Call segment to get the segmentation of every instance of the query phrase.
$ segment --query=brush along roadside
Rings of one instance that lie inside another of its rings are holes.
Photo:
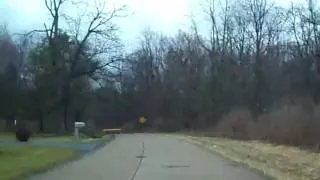
[[[295,147],[291,147],[280,145],[275,145],[264,142],[256,141],[241,141],[222,138],[204,137],[196,137],[187,135],[179,137],[191,143],[199,145],[217,153],[235,162],[246,165],[250,168],[261,171],[268,176],[280,180],[320,180],[320,154],[315,152],[300,149]]]

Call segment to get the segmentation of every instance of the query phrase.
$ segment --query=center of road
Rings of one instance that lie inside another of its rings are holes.
[[[139,161],[137,166],[130,180],[135,180],[136,175],[140,168],[143,160],[145,157],[145,146],[143,141],[142,143],[142,150],[141,155],[137,156],[138,159],[139,157]]]
[[[104,147],[91,154],[86,156],[81,159],[39,175],[30,178],[30,180],[121,180],[196,180],[194,179],[203,180],[266,180],[266,178],[249,170],[240,166],[231,166],[230,162],[213,153],[189,143],[178,139],[177,137],[160,134],[122,134],[117,136],[114,140]]]

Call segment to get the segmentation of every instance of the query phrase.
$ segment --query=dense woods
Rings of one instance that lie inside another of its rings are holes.
[[[271,140],[278,143],[287,143],[297,145],[314,145],[320,143],[319,135],[320,115],[318,104],[320,100],[320,12],[313,0],[290,5],[288,8],[280,7],[268,0],[243,0],[237,1],[227,0],[222,3],[214,0],[209,0],[204,8],[204,15],[208,21],[206,26],[208,34],[201,34],[196,19],[190,19],[191,28],[179,31],[172,37],[147,29],[142,33],[140,42],[131,53],[124,53],[124,47],[118,37],[116,23],[118,18],[126,18],[124,6],[107,11],[102,4],[97,4],[96,12],[88,12],[88,16],[75,17],[67,16],[63,10],[64,6],[81,6],[81,3],[73,4],[68,0],[46,0],[44,5],[53,18],[44,28],[13,36],[3,24],[0,29],[0,100],[0,116],[9,128],[14,119],[39,122],[39,131],[71,131],[74,120],[89,121],[100,127],[120,127],[131,128],[135,127],[138,117],[144,116],[148,119],[147,124],[152,130],[167,131],[175,131],[187,128],[209,131],[211,135],[220,135],[234,138]],[[61,26],[67,22],[70,27]]]

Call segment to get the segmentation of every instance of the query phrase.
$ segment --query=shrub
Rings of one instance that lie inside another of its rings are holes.
[[[29,139],[31,135],[30,131],[25,127],[19,127],[16,131],[16,139],[21,142],[27,142]]]
[[[137,124],[135,121],[130,121],[126,123],[121,127],[121,128],[123,132],[130,133],[134,132],[135,128],[136,130]]]
[[[166,118],[159,117],[155,118],[151,126],[154,130],[161,132],[175,132],[181,130],[184,125],[182,121],[177,119],[173,120],[175,119]]]
[[[80,128],[80,132],[90,137],[91,138],[101,138],[103,137],[103,133],[97,128],[94,121],[93,120],[89,120],[86,122],[86,126],[84,128]]]
[[[91,138],[97,139],[98,138],[102,138],[103,137],[103,133],[101,131],[95,130],[84,130],[83,133]]]
[[[246,109],[239,109],[231,111],[220,120],[214,130],[214,134],[217,136],[221,136],[229,138],[256,140],[266,140],[278,144],[284,144],[302,147],[306,147],[319,148],[320,144],[320,106],[316,106],[309,103],[298,103],[289,106],[287,105],[281,108],[274,109],[268,113],[263,114],[256,118],[252,118],[250,111]]]
[[[216,130],[217,135],[220,136],[232,138],[243,139],[247,139],[248,137],[248,130],[249,122],[251,122],[253,118],[250,111],[247,109],[238,109],[232,111],[221,119],[217,125]]]
[[[304,136],[304,131],[306,130],[305,126],[309,117],[305,110],[300,106],[292,106],[288,107],[282,108],[281,109],[273,111],[268,114],[262,115],[258,118],[261,122],[265,122],[264,130],[266,134],[265,135],[266,139],[279,144],[285,144],[298,145],[303,143]]]

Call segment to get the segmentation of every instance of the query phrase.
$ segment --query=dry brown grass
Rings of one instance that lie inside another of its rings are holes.
[[[320,105],[313,104],[311,99],[306,98],[301,98],[290,104],[280,105],[269,110],[265,113],[258,116],[253,116],[250,110],[245,108],[235,109],[224,115],[216,126],[210,128],[204,131],[185,134],[189,141],[202,145],[234,161],[245,164],[252,168],[257,169],[276,179],[283,180],[320,180],[320,153],[315,153],[320,151]]]
[[[183,136],[182,138],[188,141],[205,147],[215,152],[216,152],[229,159],[236,162],[247,165],[251,168],[256,169],[273,178],[280,180],[320,180],[320,154],[304,150],[298,148],[279,145],[275,145],[259,142],[261,141],[240,141],[221,138],[205,137]]]

